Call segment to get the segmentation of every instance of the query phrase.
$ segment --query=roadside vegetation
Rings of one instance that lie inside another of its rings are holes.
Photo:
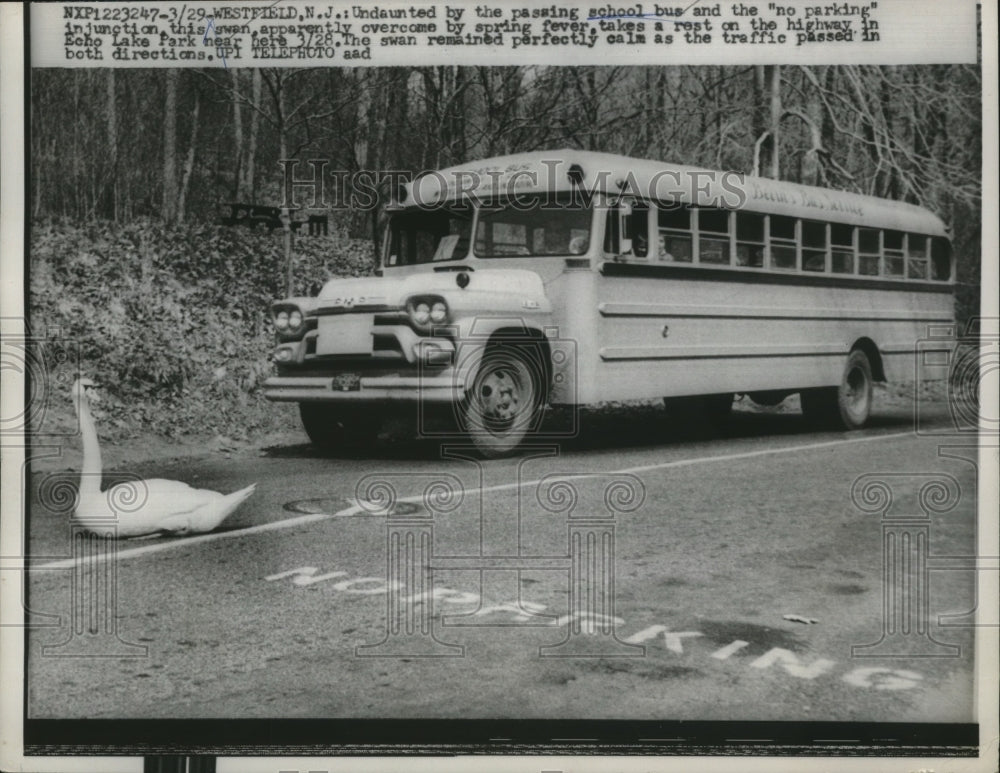
[[[58,220],[37,221],[32,228],[30,279],[31,332],[46,343],[34,351],[49,386],[47,410],[35,418],[46,425],[34,429],[49,432],[73,426],[69,389],[77,368],[103,386],[101,435],[110,441],[152,433],[168,437],[196,434],[246,439],[258,433],[289,426],[289,413],[263,400],[256,389],[272,368],[268,358],[274,338],[268,311],[271,302],[284,295],[284,258],[282,234],[198,223],[166,225],[160,220],[138,219],[126,224],[97,220],[84,224]],[[372,272],[372,242],[338,235],[295,238],[296,293],[307,294],[330,276],[358,276]]]

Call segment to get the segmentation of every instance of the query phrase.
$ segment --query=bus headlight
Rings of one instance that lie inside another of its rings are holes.
[[[293,309],[288,313],[287,320],[288,320],[287,325],[289,332],[294,332],[302,326],[303,322],[303,315],[299,309]]]
[[[440,324],[446,322],[448,317],[448,312],[447,305],[442,301],[436,301],[431,307],[429,315],[432,322],[436,324]]]
[[[274,316],[274,327],[280,332],[284,332],[288,330],[289,326],[289,313],[283,309]]]
[[[431,312],[430,307],[426,302],[420,302],[413,307],[412,314],[413,319],[418,325],[423,326],[427,324],[430,319]]]
[[[449,318],[449,309],[444,299],[439,296],[418,296],[410,298],[407,302],[406,307],[412,323],[419,330],[426,331],[432,326],[446,323]]]

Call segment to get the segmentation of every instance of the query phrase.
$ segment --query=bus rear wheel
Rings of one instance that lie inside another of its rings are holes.
[[[377,414],[368,409],[357,407],[348,408],[322,403],[304,402],[299,404],[300,416],[304,428],[312,444],[325,450],[336,450],[349,447],[356,448],[367,448],[374,445],[381,422]]]
[[[480,454],[486,458],[501,458],[514,452],[532,430],[537,428],[543,404],[543,380],[540,356],[532,356],[540,353],[530,346],[508,344],[487,348],[465,399],[461,413],[463,428]]]
[[[867,422],[871,411],[873,396],[873,381],[871,365],[866,354],[860,350],[853,350],[848,357],[839,386],[804,390],[801,393],[802,410],[806,417],[822,425],[849,430],[861,429]]]

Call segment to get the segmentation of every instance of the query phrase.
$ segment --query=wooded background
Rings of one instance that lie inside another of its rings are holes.
[[[331,169],[420,171],[495,155],[567,146],[691,164],[843,189],[919,203],[953,222],[980,205],[981,77],[977,66],[692,67],[447,67],[355,69],[157,70],[37,70],[32,75],[32,214],[125,221],[147,215],[171,221],[215,216],[220,201],[243,201],[274,204],[280,199],[280,158],[328,158]]]
[[[196,341],[191,331],[235,324],[199,317],[193,301],[220,303],[215,313],[239,319],[229,349],[257,359],[251,372],[240,362],[239,392],[250,393],[267,364],[266,304],[284,293],[280,235],[247,235],[216,225],[228,202],[280,205],[283,185],[280,159],[327,159],[331,170],[425,170],[507,153],[573,147],[754,174],[914,202],[933,210],[952,226],[958,263],[957,312],[964,319],[978,309],[981,196],[981,71],[972,65],[846,66],[555,67],[458,67],[154,70],[45,69],[32,71],[31,84],[32,316],[38,323],[57,324],[82,336],[96,368],[115,370],[122,394],[176,394],[219,381],[206,375],[236,360],[220,340]],[[376,210],[333,212],[334,235],[324,239],[297,238],[295,281],[300,292],[329,276],[367,273],[375,266]],[[132,350],[108,350],[109,327],[94,328],[112,299]],[[164,339],[187,351],[218,352],[198,369],[179,354],[160,364]],[[147,294],[159,291],[160,315],[151,319]],[[159,362],[154,369],[134,363],[137,350]],[[308,165],[299,165],[299,177],[312,174]],[[150,337],[139,351],[133,338]]]

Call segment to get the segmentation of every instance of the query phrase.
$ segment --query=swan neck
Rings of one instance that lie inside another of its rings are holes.
[[[102,470],[102,459],[96,427],[90,409],[89,402],[83,394],[78,400],[78,415],[80,424],[83,448],[83,458],[80,491],[81,495],[88,494],[99,494]]]

